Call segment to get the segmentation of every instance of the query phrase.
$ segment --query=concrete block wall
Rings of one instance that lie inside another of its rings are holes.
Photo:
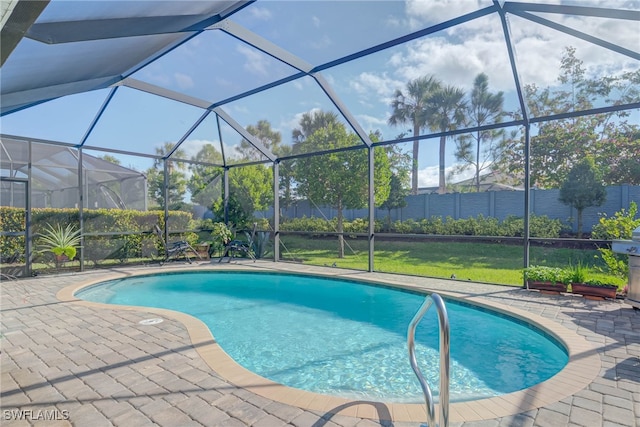
[[[478,193],[423,194],[407,197],[407,207],[391,210],[391,220],[421,219],[436,216],[444,218],[448,216],[455,219],[475,217],[481,214],[486,217],[494,217],[502,221],[509,215],[522,217],[524,206],[524,191],[493,191]],[[622,209],[627,209],[633,200],[640,206],[640,186],[622,185],[608,187],[605,205],[585,209],[583,213],[584,231],[588,232],[596,224],[603,213],[609,216]],[[532,189],[530,201],[531,212],[537,215],[545,215],[553,219],[559,219],[577,232],[577,211],[558,201],[559,189],[546,190]],[[283,210],[282,215],[288,218],[308,216],[323,217],[330,219],[337,215],[336,209],[325,207],[318,207],[306,200],[301,200],[296,205]],[[368,217],[368,209],[345,209],[344,215],[347,220]],[[386,218],[389,212],[385,209],[376,209],[375,214],[378,219]],[[273,210],[255,213],[261,217],[273,217]]]

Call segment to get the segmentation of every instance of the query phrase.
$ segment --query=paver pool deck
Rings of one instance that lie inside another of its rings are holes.
[[[111,278],[173,270],[209,269],[213,270],[242,269],[326,274],[434,291],[511,312],[519,317],[535,320],[569,347],[570,363],[561,373],[534,388],[492,399],[452,404],[449,425],[469,427],[516,426],[640,426],[640,312],[621,301],[590,301],[574,295],[551,296],[516,288],[459,281],[424,278],[283,263],[235,261],[229,264],[201,263],[192,265],[177,263],[163,266],[127,267],[39,277],[1,282],[1,426],[41,425],[46,426],[257,426],[341,427],[360,426],[419,426],[427,421],[423,405],[406,405],[344,400],[286,388],[251,374],[230,360],[199,321],[189,316],[163,310],[99,305],[74,299],[72,289]],[[139,321],[161,317],[164,322],[147,325]]]

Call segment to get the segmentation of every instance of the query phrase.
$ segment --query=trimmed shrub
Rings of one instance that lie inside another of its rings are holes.
[[[389,231],[393,233],[405,234],[456,235],[502,237],[522,237],[524,232],[524,219],[509,215],[502,223],[496,218],[479,215],[477,217],[458,219],[447,217],[444,220],[440,217],[436,216],[419,220],[411,219],[393,222]],[[313,217],[304,217],[286,220],[279,228],[283,231],[299,231],[312,232],[317,236],[323,235],[324,232],[336,232],[336,219],[329,220]],[[561,221],[556,219],[550,219],[546,216],[538,216],[532,215],[530,221],[530,231],[531,237],[548,238],[558,238],[563,228]],[[352,221],[344,221],[344,233],[366,233],[368,229],[368,222],[366,218],[358,218]],[[384,225],[383,221],[376,221],[375,228],[376,232],[383,230]]]

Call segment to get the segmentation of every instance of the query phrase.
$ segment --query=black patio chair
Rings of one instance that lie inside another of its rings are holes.
[[[255,256],[253,252],[253,243],[255,236],[257,227],[257,223],[254,223],[252,231],[250,235],[246,232],[244,233],[248,236],[248,241],[238,240],[234,239],[226,244],[222,255],[218,261],[219,264],[224,258],[228,256],[227,262],[231,262],[231,259],[235,257],[235,255],[239,254],[244,254],[255,262],[256,260]]]
[[[165,257],[159,262],[162,265],[167,262],[174,261],[183,257],[190,265],[193,260],[188,256],[191,251],[198,259],[202,259],[197,252],[187,241],[183,240],[176,241],[169,244],[165,244],[164,236],[158,224],[154,225],[154,230],[165,250]]]
[[[17,278],[20,273],[24,273],[24,267],[20,266],[20,267],[11,266],[11,264],[18,263],[23,253],[16,251],[15,252],[7,256],[0,254],[0,263],[2,266],[0,269],[0,279],[5,280],[17,280]]]

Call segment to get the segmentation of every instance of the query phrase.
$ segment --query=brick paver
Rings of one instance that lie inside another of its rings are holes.
[[[3,281],[1,289],[1,397],[3,426],[41,425],[112,426],[300,426],[360,427],[381,426],[407,427],[414,424],[357,418],[339,413],[321,413],[274,401],[231,384],[208,366],[194,349],[186,328],[178,320],[167,318],[157,325],[140,325],[138,321],[159,316],[144,309],[124,311],[92,307],[58,300],[55,293],[72,284],[101,279],[114,273],[109,271],[89,271],[81,273]],[[433,290],[451,291],[458,287],[487,300],[529,311],[575,331],[596,346],[602,365],[601,373],[588,387],[561,401],[525,413],[480,421],[451,423],[455,427],[558,426],[640,426],[640,312],[619,301],[588,301],[575,296],[545,296],[535,292],[490,285],[410,277],[405,282],[421,285]],[[246,266],[258,268],[313,271],[323,271],[315,267],[260,262]],[[361,277],[377,280],[394,276],[378,273],[360,273]],[[119,273],[147,272],[149,268],[118,268]],[[49,420],[35,419],[38,412],[58,418]]]

